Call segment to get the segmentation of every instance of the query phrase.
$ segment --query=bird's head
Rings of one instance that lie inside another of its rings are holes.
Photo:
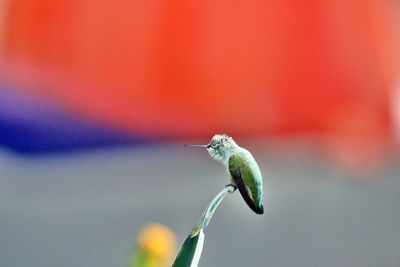
[[[238,147],[238,146],[234,140],[230,137],[224,134],[221,135],[217,134],[218,135],[214,135],[209,144],[205,145],[186,145],[189,146],[201,147],[206,148],[210,156],[214,159],[222,163],[226,163],[231,155],[234,149]]]

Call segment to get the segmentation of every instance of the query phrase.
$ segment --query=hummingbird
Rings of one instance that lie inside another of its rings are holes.
[[[238,188],[240,193],[247,204],[256,214],[264,214],[263,203],[263,189],[262,176],[259,167],[251,153],[247,150],[239,146],[230,136],[217,134],[213,136],[210,143],[205,145],[184,145],[190,147],[195,147],[206,148],[211,158],[219,162],[225,166],[231,178],[231,184],[236,188]]]

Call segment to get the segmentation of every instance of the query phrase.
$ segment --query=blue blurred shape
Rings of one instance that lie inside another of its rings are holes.
[[[72,112],[70,112],[55,104],[31,95],[26,94],[6,86],[0,86],[0,145],[1,145],[14,151],[30,155],[72,151],[80,150],[89,148],[122,145],[135,145],[144,144],[150,142],[147,138],[132,135],[124,131],[115,129],[98,121],[93,121]]]

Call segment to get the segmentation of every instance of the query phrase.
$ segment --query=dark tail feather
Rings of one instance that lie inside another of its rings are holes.
[[[257,211],[255,211],[256,213],[261,215],[262,214],[264,213],[264,209],[262,203],[261,206],[260,205],[257,209]]]
[[[261,204],[260,206],[256,206],[251,198],[248,193],[248,191],[244,183],[239,169],[238,169],[236,174],[232,176],[243,198],[247,204],[256,214],[260,214],[260,215],[264,213],[263,205]]]

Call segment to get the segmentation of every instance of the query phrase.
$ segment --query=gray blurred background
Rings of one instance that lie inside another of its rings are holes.
[[[177,234],[179,244],[190,231],[211,199],[229,180],[223,167],[211,159],[205,151],[184,148],[182,143],[171,143],[132,149],[128,147],[90,151],[46,157],[23,157],[0,149],[0,265],[12,267],[66,266],[96,267],[126,266],[129,253],[135,247],[138,230],[149,222],[163,223]],[[239,144],[248,147],[256,157],[264,176],[265,204],[265,214],[261,216],[255,215],[246,205],[238,193],[228,196],[217,211],[207,230],[206,239],[200,266],[395,266],[400,266],[400,214],[398,205],[400,201],[400,168],[397,160],[388,160],[384,166],[366,174],[355,176],[342,168],[332,165],[318,149],[304,139],[294,142],[266,142],[258,140],[239,140]]]

